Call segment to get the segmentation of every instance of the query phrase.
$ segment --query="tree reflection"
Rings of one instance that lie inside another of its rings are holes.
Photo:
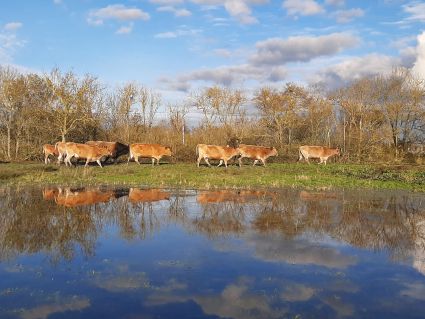
[[[229,190],[196,192],[196,196],[186,191],[169,191],[158,189],[119,188],[115,189],[101,188],[70,188],[50,187],[42,190],[28,188],[2,189],[0,193],[0,260],[10,259],[20,254],[31,254],[39,252],[47,252],[53,261],[71,260],[79,250],[86,256],[92,256],[99,236],[107,226],[117,227],[122,238],[129,240],[148,238],[170,223],[177,224],[191,232],[196,232],[211,237],[252,233],[266,234],[272,232],[290,240],[302,235],[317,236],[329,236],[354,246],[376,250],[389,250],[394,259],[404,259],[409,256],[413,256],[415,268],[425,273],[425,207],[424,195],[395,192],[370,191],[322,192],[301,191],[290,189],[275,191],[241,191]]]

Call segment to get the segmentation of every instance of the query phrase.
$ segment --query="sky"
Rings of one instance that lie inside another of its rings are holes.
[[[11,65],[25,72],[47,73],[56,66],[63,71],[72,70],[80,75],[90,73],[108,85],[114,86],[134,81],[159,91],[171,98],[186,94],[200,87],[219,85],[250,90],[264,86],[281,87],[289,81],[305,85],[322,83],[329,87],[338,87],[359,77],[389,72],[398,66],[410,68],[420,77],[425,79],[425,1],[379,0],[360,1],[342,0],[131,0],[123,1],[77,0],[0,0],[0,66]]]

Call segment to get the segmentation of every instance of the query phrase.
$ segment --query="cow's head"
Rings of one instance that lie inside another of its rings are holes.
[[[168,156],[172,156],[172,152],[171,147],[167,147],[169,146],[165,147],[165,154],[164,155]]]
[[[341,155],[341,152],[339,147],[337,147],[335,151],[335,154],[339,156]]]
[[[271,147],[271,156],[278,156],[278,153],[276,148],[275,147]]]

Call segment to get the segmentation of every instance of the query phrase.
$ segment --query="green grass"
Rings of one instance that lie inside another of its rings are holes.
[[[17,186],[34,185],[127,185],[153,187],[175,187],[204,189],[217,188],[253,188],[301,187],[313,189],[326,188],[367,188],[402,189],[425,192],[425,166],[402,166],[359,164],[330,164],[326,166],[314,164],[309,165],[304,163],[281,163],[269,164],[266,168],[258,166],[254,167],[247,165],[242,167],[232,166],[227,169],[214,167],[210,168],[204,166],[199,168],[193,163],[165,164],[153,167],[148,164],[138,165],[134,163],[127,164],[110,165],[103,168],[93,166],[86,168],[81,166],[70,168],[63,166],[52,165],[31,162],[15,163],[0,164],[0,184]]]

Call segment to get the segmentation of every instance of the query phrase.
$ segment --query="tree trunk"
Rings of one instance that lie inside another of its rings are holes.
[[[8,124],[7,129],[7,154],[9,161],[11,158],[11,129],[10,124]]]

